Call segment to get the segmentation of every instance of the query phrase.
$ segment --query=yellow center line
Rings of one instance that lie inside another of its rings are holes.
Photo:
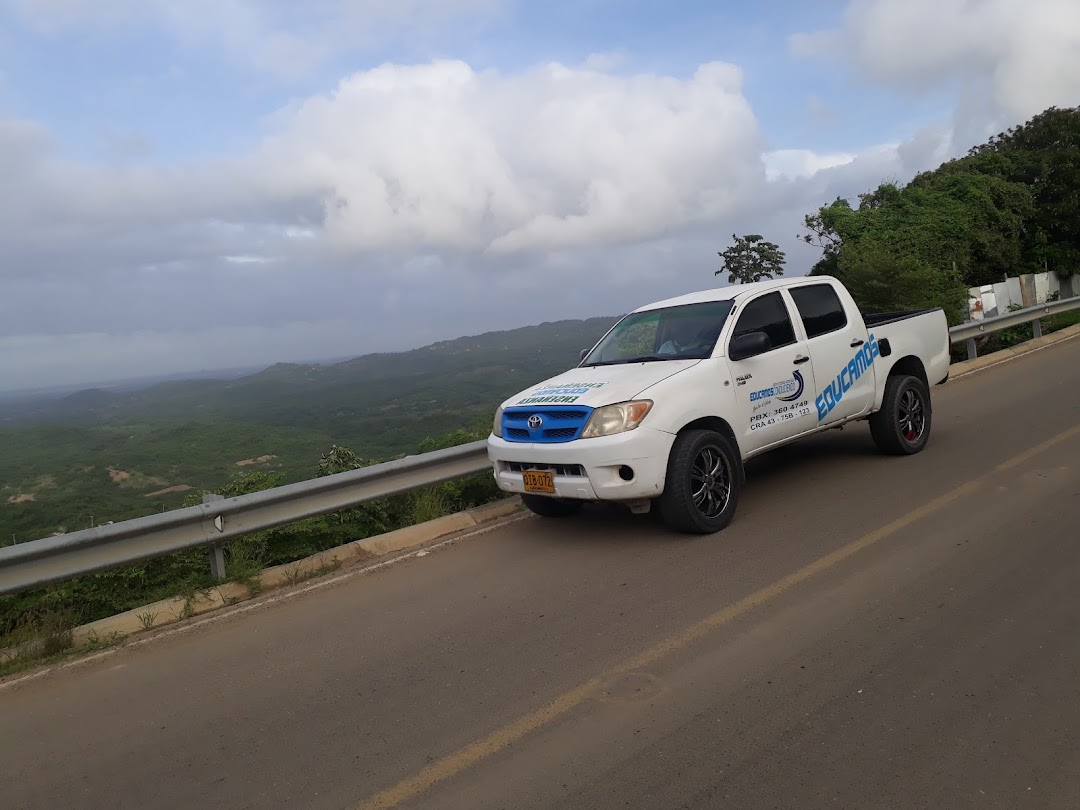
[[[425,792],[435,785],[460,773],[583,704],[611,679],[627,672],[644,668],[690,645],[697,640],[865,549],[933,514],[965,496],[977,492],[984,483],[995,475],[1007,471],[1080,434],[1078,425],[1001,463],[989,473],[959,486],[901,517],[820,558],[798,570],[703,619],[604,673],[562,694],[545,706],[520,718],[477,741],[430,764],[413,776],[357,805],[357,810],[370,810],[391,808]]]

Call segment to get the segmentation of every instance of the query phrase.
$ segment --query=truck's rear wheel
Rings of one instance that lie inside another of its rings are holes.
[[[894,455],[908,455],[920,452],[928,442],[932,421],[932,410],[929,392],[925,383],[919,378],[908,375],[897,375],[887,378],[881,409],[869,417],[872,437],[880,451]]]
[[[669,527],[679,532],[705,534],[721,531],[731,522],[736,509],[740,483],[738,468],[739,460],[729,440],[721,434],[710,430],[693,430],[678,434],[669,457],[665,488],[658,502],[661,517]]]
[[[539,516],[551,518],[558,518],[570,516],[580,510],[583,504],[578,500],[567,500],[550,497],[523,494],[521,498],[526,507]]]

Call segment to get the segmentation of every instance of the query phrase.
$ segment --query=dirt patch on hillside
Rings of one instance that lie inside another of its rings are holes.
[[[31,494],[16,494],[18,495],[11,496],[7,498],[7,504],[16,504],[35,501],[35,495]]]
[[[253,458],[236,461],[235,465],[239,467],[251,466],[266,463],[278,457],[275,455],[263,455],[256,458]]]
[[[135,488],[140,489],[149,486],[165,487],[169,485],[169,481],[157,476],[148,476],[143,473],[137,471],[131,472],[111,467],[107,467],[108,474],[113,483],[125,488]]]
[[[154,497],[176,492],[185,492],[191,490],[191,486],[185,484],[173,486],[153,492],[144,494],[144,497]]]

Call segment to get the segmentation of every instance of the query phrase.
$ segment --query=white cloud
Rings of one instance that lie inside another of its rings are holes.
[[[765,153],[764,158],[767,179],[771,181],[775,180],[808,178],[821,171],[852,162],[857,156],[852,153],[820,153],[805,149],[783,149]]]
[[[388,65],[346,76],[332,92],[299,101],[268,119],[266,140],[248,156],[178,165],[147,161],[135,166],[79,163],[64,159],[44,130],[30,123],[0,121],[0,284],[0,389],[140,373],[407,348],[425,341],[559,318],[618,313],[650,300],[721,283],[713,274],[730,233],[763,233],[789,251],[789,273],[805,272],[817,255],[794,239],[806,214],[839,195],[852,196],[889,177],[912,172],[937,152],[940,133],[851,155],[793,149],[766,154],[758,123],[741,89],[741,73],[729,64],[705,64],[689,77],[613,74],[594,68],[550,64],[516,74],[475,70],[461,61],[437,61],[418,65]]]
[[[1052,105],[1071,106],[1080,103],[1080,3],[1075,0],[852,0],[845,12],[842,28],[794,35],[789,42],[794,55],[850,60],[864,78],[910,91],[935,93],[952,83],[958,83],[966,95],[984,94],[996,113],[1011,123],[1022,121]]]
[[[417,66],[386,65],[345,78],[331,95],[312,98],[296,108],[255,158],[265,167],[269,191],[285,197],[318,195],[326,199],[325,237],[340,249],[437,248],[508,253],[650,238],[699,222],[722,218],[759,186],[763,172],[758,124],[741,90],[741,72],[728,64],[705,64],[688,80],[652,75],[622,76],[553,64],[522,74],[479,73],[460,61],[439,61]]]

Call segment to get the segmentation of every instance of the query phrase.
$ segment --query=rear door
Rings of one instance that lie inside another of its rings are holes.
[[[812,400],[815,383],[806,343],[797,337],[789,305],[779,290],[762,294],[741,305],[737,311],[735,325],[728,339],[728,354],[733,340],[744,333],[763,331],[770,337],[771,348],[764,353],[739,361],[729,361],[739,412],[739,425],[735,427],[743,453],[747,455],[815,428],[817,419]]]
[[[875,397],[875,377],[872,365],[877,347],[869,345],[866,328],[852,301],[846,308],[833,282],[823,282],[794,285],[788,288],[804,330],[817,384],[814,394],[815,421],[822,426],[837,423],[866,413],[872,408]]]

